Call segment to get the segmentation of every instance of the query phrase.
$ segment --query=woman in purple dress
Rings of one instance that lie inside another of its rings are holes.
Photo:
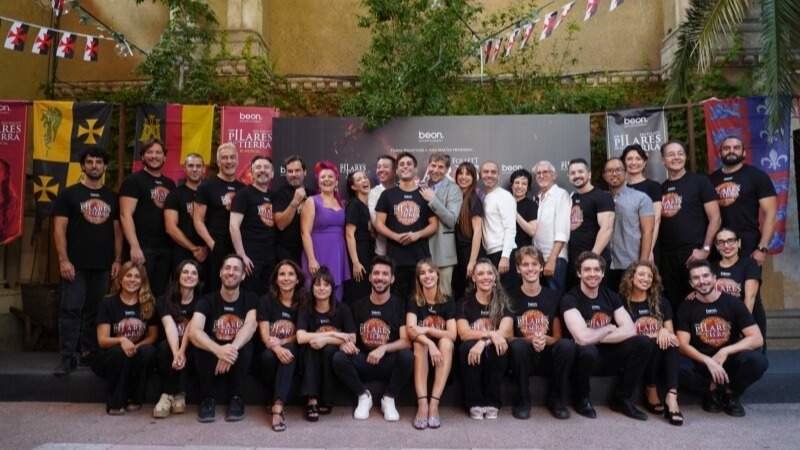
[[[301,225],[301,234],[303,246],[302,267],[309,275],[313,275],[322,265],[327,266],[333,276],[335,283],[335,298],[341,302],[344,282],[350,279],[350,270],[344,230],[345,224],[345,211],[337,191],[339,180],[339,173],[336,165],[329,161],[320,161],[315,165],[314,170],[318,185],[319,194],[312,196],[305,200],[300,213]]]

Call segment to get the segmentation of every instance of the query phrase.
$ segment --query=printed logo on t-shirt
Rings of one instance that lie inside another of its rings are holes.
[[[661,328],[660,322],[654,317],[648,315],[639,317],[634,324],[637,334],[647,336],[651,338],[655,338]]]
[[[212,331],[218,341],[228,342],[234,340],[238,331],[242,328],[244,321],[238,316],[234,314],[223,314],[215,321]]]
[[[537,309],[529,309],[519,316],[517,316],[517,325],[521,333],[524,337],[541,336],[546,335],[549,325],[549,318]]]
[[[273,211],[271,202],[266,202],[259,205],[257,209],[258,214],[260,219],[265,226],[270,227],[274,227]]]
[[[742,285],[733,279],[727,278],[718,278],[716,284],[716,288],[719,292],[726,293],[738,298],[742,297]]]
[[[220,198],[221,205],[227,210],[230,211],[231,206],[234,198],[235,196],[235,192],[228,192],[223,195]]]
[[[570,218],[570,227],[571,231],[578,229],[582,224],[584,219],[582,210],[579,203],[577,203],[572,206]]]
[[[183,337],[186,329],[189,323],[189,320],[185,317],[180,320],[176,322],[176,328],[178,333],[178,337],[181,338]]]
[[[289,320],[280,319],[271,324],[270,331],[270,335],[276,337],[280,339],[285,339],[290,337],[295,334],[295,325]]]
[[[702,342],[713,347],[718,348],[728,343],[731,333],[731,323],[719,316],[710,316],[705,318],[699,323],[695,325],[695,333]]]
[[[611,319],[609,315],[604,312],[600,311],[594,313],[589,321],[587,321],[587,327],[589,328],[596,329],[601,328],[611,323]]]
[[[186,211],[189,216],[192,216],[193,214],[193,206],[194,202],[187,202],[185,205]]]
[[[411,200],[404,200],[394,206],[394,214],[398,222],[403,225],[408,226],[415,224],[419,219],[421,214],[420,211],[420,206],[415,202]]]
[[[719,198],[719,202],[720,206],[727,207],[734,203],[738,198],[740,194],[741,190],[741,185],[732,181],[727,181],[722,183],[715,187],[717,193]]]
[[[110,216],[112,207],[102,200],[97,198],[91,198],[80,203],[80,211],[86,221],[90,223],[98,225],[106,222],[106,221]]]
[[[682,197],[676,192],[669,192],[662,195],[662,217],[669,218],[673,217],[678,214],[681,208],[682,204]]]
[[[112,326],[113,330],[112,331],[113,335],[117,337],[124,337],[135,343],[139,342],[144,337],[146,329],[146,325],[142,320],[137,317],[129,317],[121,320]]]
[[[439,330],[445,330],[446,326],[446,322],[444,318],[439,315],[433,314],[426,317],[426,318],[419,322],[419,326],[431,328]]]
[[[150,191],[151,199],[158,208],[163,209],[166,198],[170,191],[169,189],[161,185],[157,185],[152,189]]]
[[[374,348],[388,343],[391,333],[389,325],[383,320],[376,318],[371,318],[360,325],[359,330],[362,342],[369,348]]]
[[[491,319],[487,317],[481,317],[472,322],[470,326],[471,329],[477,331],[494,331],[495,329],[494,325]]]

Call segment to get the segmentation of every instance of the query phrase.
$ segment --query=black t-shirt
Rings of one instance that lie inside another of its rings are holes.
[[[476,193],[469,199],[469,220],[476,216],[483,217],[484,213],[483,205],[481,200]],[[470,247],[472,242],[472,235],[467,236],[461,232],[460,221],[460,215],[459,220],[455,228],[455,234],[457,246]]]
[[[719,262],[712,264],[712,270],[717,276],[717,282],[716,286],[719,291],[730,295],[740,300],[744,298],[745,290],[745,281],[752,279],[761,281],[762,275],[762,270],[755,260],[748,256],[743,258],[741,256],[736,263],[730,267],[724,268],[720,266]],[[757,300],[760,300],[760,295],[757,295]]]
[[[168,246],[171,242],[165,230],[163,210],[167,196],[175,187],[174,181],[165,176],[154,177],[146,171],[142,170],[128,176],[123,182],[119,193],[120,197],[129,197],[138,200],[133,215],[133,219],[136,230],[136,234],[141,248],[160,249]]]
[[[614,292],[603,286],[600,287],[596,298],[592,299],[586,296],[579,286],[569,291],[561,300],[560,304],[562,318],[566,311],[573,309],[577,309],[585,321],[588,328],[595,329],[601,328],[609,324],[616,324],[614,312],[621,307],[623,307],[623,303],[619,296]],[[565,334],[571,336],[567,327],[565,327]]]
[[[125,304],[118,295],[103,298],[98,305],[97,318],[97,324],[108,324],[111,326],[110,337],[125,337],[135,344],[142,340],[146,336],[148,327],[156,325],[154,314],[149,320],[144,318],[141,313],[139,304],[129,305]]]
[[[297,308],[291,308],[287,307],[277,299],[268,294],[259,299],[257,314],[257,320],[261,322],[265,321],[270,323],[270,336],[281,339],[285,339],[294,336],[296,332],[296,326],[298,314]]]
[[[312,307],[307,310],[301,311],[298,318],[297,329],[309,332],[332,332],[355,333],[356,329],[353,320],[353,316],[351,311],[347,305],[343,303],[336,304],[334,314],[326,313],[321,313],[317,311]]]
[[[169,315],[175,323],[178,333],[178,337],[182,338],[194,312],[197,301],[196,299],[187,304],[178,304],[174,311],[171,308],[165,295],[163,295],[158,299],[157,306],[158,315],[161,319]]]
[[[384,191],[381,195],[375,208],[376,212],[386,213],[385,225],[395,233],[415,232],[424,229],[427,225],[432,213],[427,203],[420,193],[418,188],[408,193],[397,186]],[[431,256],[428,242],[428,238],[422,238],[415,242],[404,246],[391,239],[387,239],[387,256],[393,259],[397,266],[414,266],[420,260]]]
[[[700,352],[708,356],[712,356],[722,347],[738,342],[742,336],[742,330],[755,323],[753,317],[749,312],[743,302],[727,294],[721,293],[719,298],[715,302],[709,303],[698,301],[684,301],[678,310],[677,319],[677,329],[691,334],[690,344]]]
[[[708,178],[703,175],[686,172],[679,180],[666,180],[662,185],[662,217],[659,234],[659,240],[663,248],[676,249],[689,247],[698,248],[703,246],[708,220],[704,207],[705,203],[717,200],[717,195]]]
[[[777,195],[774,186],[768,175],[755,167],[745,164],[738,171],[728,174],[723,173],[721,168],[711,174],[710,178],[719,197],[722,222],[722,226],[733,230],[740,234],[745,233],[755,236],[756,241],[760,235],[759,228],[759,200],[768,197]]]
[[[288,226],[282,230],[278,230],[278,245],[289,250],[295,250],[301,248],[302,244],[300,229],[300,208],[298,208],[294,217]],[[272,191],[273,209],[273,213],[281,212],[287,209],[293,198],[296,188],[287,183],[284,179],[279,180],[278,186]],[[311,197],[312,193],[307,187],[306,189],[307,197]]]
[[[272,195],[268,192],[263,192],[252,186],[247,186],[237,192],[234,198],[231,211],[243,214],[243,219],[240,229],[246,252],[265,253],[273,256],[276,234],[276,229],[273,217],[273,204]]]
[[[396,341],[400,338],[400,328],[405,325],[405,314],[403,301],[393,295],[387,302],[381,305],[377,305],[370,301],[369,297],[365,297],[352,304],[352,311],[354,324],[357,330],[357,344],[362,351],[369,351],[381,345]]]
[[[223,299],[218,291],[207,294],[198,301],[194,312],[202,314],[206,317],[204,330],[209,337],[219,344],[227,344],[232,343],[245,321],[248,312],[257,308],[258,300],[250,291],[240,290],[238,298],[232,302],[228,302]]]
[[[612,196],[609,192],[603,191],[597,188],[593,188],[592,190],[584,194],[574,192],[571,194],[572,200],[572,207],[570,220],[569,253],[576,256],[581,252],[592,250],[597,234],[600,230],[600,226],[596,216],[600,213],[615,211],[614,201]]]
[[[66,233],[68,257],[76,269],[108,270],[113,262],[114,258],[114,223],[119,217],[117,197],[111,190],[105,187],[96,190],[87,188],[81,182],[64,189],[56,199],[53,206],[53,216],[60,216],[68,218],[68,223]]]
[[[521,288],[516,289],[512,297],[511,307],[509,312],[514,319],[514,335],[517,337],[532,337],[536,335],[552,335],[552,325],[559,312],[559,308],[560,300],[556,292],[543,286],[540,293],[534,297],[528,296],[522,292]]]
[[[423,327],[428,327],[440,330],[446,330],[446,322],[451,319],[455,318],[456,309],[454,301],[448,297],[443,303],[435,304],[427,304],[421,307],[415,302],[413,298],[409,299],[406,309],[406,313],[412,313],[416,315],[417,325]]]
[[[368,206],[356,197],[348,202],[345,211],[345,218],[346,224],[355,226],[355,233],[356,249],[359,262],[369,270],[369,266],[374,255],[375,242],[370,229],[370,215]]]
[[[177,187],[167,195],[164,205],[164,209],[177,211],[178,215],[178,227],[181,231],[190,241],[196,245],[205,246],[204,242],[196,232],[193,223],[192,214],[197,191],[190,188],[184,184]]]
[[[209,233],[215,240],[222,239],[227,242],[230,238],[229,231],[229,226],[230,212],[236,192],[246,186],[238,180],[230,181],[223,180],[217,176],[214,176],[201,183],[198,188],[195,201],[199,204],[206,205],[205,223]]]
[[[659,308],[661,315],[660,319],[656,316],[656,312],[651,308],[646,301],[642,302],[630,302],[630,306],[626,308],[633,321],[638,335],[644,335],[651,338],[655,338],[665,322],[673,320],[671,304],[666,298],[662,297],[659,303]]]
[[[630,183],[626,185],[633,189],[637,190],[646,194],[650,198],[652,202],[661,202],[662,198],[661,184],[653,180],[646,179],[638,183]]]
[[[538,207],[536,203],[529,198],[526,197],[517,202],[517,213],[527,222],[529,222],[536,219],[538,214]],[[532,243],[532,236],[528,235],[518,223],[516,226],[516,237],[515,235],[516,248],[533,244]]]
[[[478,331],[493,331],[497,329],[492,320],[490,312],[491,304],[483,305],[477,300],[474,294],[465,297],[462,301],[456,316],[456,320],[466,320],[469,324],[471,329]],[[510,316],[509,311],[504,311],[503,316]]]

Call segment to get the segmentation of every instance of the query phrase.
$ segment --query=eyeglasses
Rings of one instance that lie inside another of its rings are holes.
[[[604,172],[610,174],[620,174],[624,172],[624,169],[622,168],[616,168],[612,169],[605,169]]]
[[[554,171],[550,170],[544,170],[540,171],[536,171],[535,174],[537,176],[542,176],[554,173]]]
[[[728,239],[719,239],[715,241],[716,245],[719,246],[723,246],[734,245],[738,243],[738,238],[730,238]]]

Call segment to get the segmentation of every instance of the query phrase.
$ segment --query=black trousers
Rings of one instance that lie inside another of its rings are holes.
[[[194,259],[194,255],[186,249],[182,247],[176,243],[172,248],[172,269],[169,274],[174,275],[175,271],[180,263],[184,260],[189,259]],[[206,274],[200,273],[201,276]]]
[[[602,344],[582,346],[578,345],[576,351],[576,360],[572,374],[575,392],[574,399],[589,398],[590,390],[590,379],[593,374],[608,375],[618,375],[621,371],[621,378],[617,384],[614,395],[619,399],[631,399],[636,386],[640,385],[652,349],[648,337],[637,335],[615,344]]]
[[[59,343],[60,353],[64,356],[72,356],[81,352],[92,352],[97,348],[96,333],[96,317],[98,304],[108,291],[110,270],[88,270],[76,269],[74,281],[61,280],[60,287],[60,300],[58,321]]]
[[[172,395],[187,392],[187,374],[193,360],[193,347],[189,346],[186,351],[186,363],[182,370],[176,370],[172,368],[172,363],[174,356],[166,339],[157,344],[157,359],[159,372],[162,378],[163,382],[162,392]]]
[[[766,371],[769,365],[767,358],[760,350],[742,352],[729,356],[723,366],[728,375],[730,381],[728,386],[735,395],[742,395],[747,388],[760,379]],[[700,363],[685,357],[680,358],[680,375],[681,385],[694,392],[699,393],[708,392],[712,378],[705,364]]]
[[[323,405],[332,405],[335,391],[335,375],[333,369],[333,357],[339,349],[336,345],[329,344],[318,350],[314,349],[309,346],[303,351],[303,373],[301,389],[301,395],[308,398],[316,398]]]
[[[511,342],[510,348],[512,369],[519,391],[517,406],[531,406],[531,400],[529,384],[531,373],[549,376],[548,398],[564,399],[565,391],[575,358],[576,346],[572,340],[560,339],[551,346],[547,346],[540,352],[536,352],[529,341],[525,339],[516,339]]]
[[[623,276],[625,272],[625,269],[607,269],[607,271],[604,280],[606,286],[615,292],[619,292],[619,287]]]
[[[218,360],[216,356],[212,353],[198,348],[194,350],[194,356],[200,395],[202,399],[211,398],[215,397],[216,391],[216,383],[222,381],[227,384],[227,392],[229,397],[238,396],[242,397],[244,384],[251,364],[253,351],[252,342],[239,349],[239,354],[235,363],[226,374],[219,375],[215,375],[215,370]]]
[[[395,292],[401,298],[406,299],[410,297],[413,292],[415,280],[415,266],[397,266],[395,269],[395,280],[392,287],[392,292]]]
[[[686,261],[692,253],[693,248],[672,249],[667,249],[662,246],[661,251],[659,268],[662,278],[662,283],[664,287],[664,295],[671,301],[672,309],[676,314],[679,307],[687,296],[692,290],[689,284],[689,275],[686,266]]]
[[[678,388],[678,381],[679,351],[677,347],[670,347],[665,350],[660,349],[657,344],[655,339],[650,338],[649,341],[651,349],[651,353],[644,374],[644,384],[647,386],[657,386],[662,376],[666,390]]]
[[[301,262],[302,246],[295,246],[289,245],[283,241],[283,239],[279,233],[279,236],[275,251],[276,251],[276,264],[281,261],[285,259],[291,260],[298,264],[298,265],[302,266]]]
[[[515,280],[511,270],[512,266],[511,262],[509,260],[509,271],[505,273],[500,275],[500,280],[501,284],[507,292],[513,292]],[[488,254],[487,257],[492,263],[496,267],[498,267],[502,256],[502,252],[497,252],[492,254]]]
[[[232,244],[228,236],[212,236],[215,242],[215,246],[209,253],[204,264],[204,291],[207,293],[219,291],[220,286],[220,277],[219,273],[225,257],[233,252]]]
[[[466,289],[469,284],[466,274],[468,264],[471,251],[471,245],[461,245],[457,244],[456,253],[457,251],[457,263],[454,269],[452,277],[452,287],[453,297],[456,302],[459,302],[464,296]]]
[[[479,364],[473,366],[468,364],[468,354],[471,348],[476,344],[477,340],[466,340],[459,345],[459,357],[460,373],[464,389],[464,399],[466,408],[491,406],[499,408],[502,403],[501,386],[508,363],[508,354],[497,355],[494,345],[486,345]]]
[[[260,245],[267,246],[263,244],[245,242],[243,245],[248,256],[253,262],[254,267],[253,274],[246,277],[242,284],[244,288],[253,292],[260,296],[262,296],[267,293],[270,280],[275,264],[274,254],[269,254],[262,249],[257,249]]]
[[[111,348],[98,350],[93,356],[90,364],[92,371],[107,381],[107,409],[117,409],[124,408],[128,402],[139,404],[143,403],[145,396],[146,382],[156,356],[156,348],[151,345],[145,345],[138,348],[136,354],[131,357],[126,356],[121,347],[117,346]]]
[[[761,332],[764,340],[764,344],[761,349],[762,353],[766,353],[767,325],[766,313],[761,299],[757,297],[753,310],[753,317]]]
[[[168,247],[163,248],[147,248],[143,249],[147,274],[150,284],[151,290],[155,297],[162,295],[166,291],[172,272],[172,249]]]
[[[355,395],[360,395],[366,391],[364,381],[387,381],[386,396],[396,398],[400,395],[403,388],[410,380],[413,368],[413,352],[409,349],[404,349],[394,352],[385,354],[378,364],[374,365],[367,362],[367,351],[362,351],[355,355],[350,355],[338,350],[333,356],[333,370],[341,382]]]
[[[297,366],[297,362],[302,356],[299,352],[299,347],[294,343],[288,343],[282,346],[294,354],[294,358],[290,363],[285,364],[280,361],[272,350],[268,349],[264,349],[259,356],[259,365],[261,372],[261,378],[268,386],[272,385],[273,401],[278,401],[287,402],[291,391],[295,370]]]

